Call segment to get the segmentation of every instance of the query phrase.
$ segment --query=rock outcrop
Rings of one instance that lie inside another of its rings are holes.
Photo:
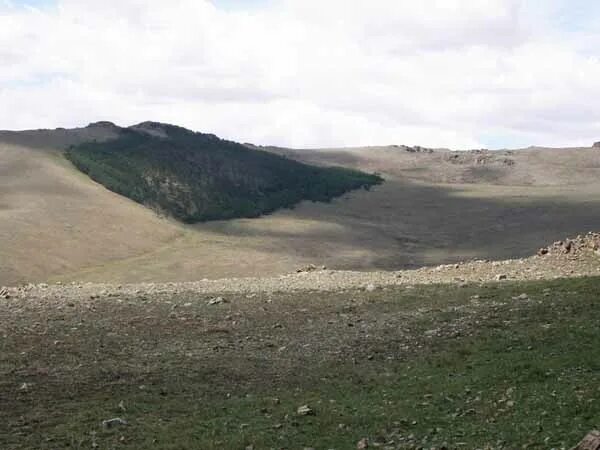
[[[541,248],[538,252],[538,256],[555,255],[559,254],[570,255],[578,255],[585,251],[593,251],[596,255],[600,256],[600,233],[595,233],[591,232],[583,236],[578,236],[574,239],[568,239],[561,241],[554,242],[551,246]]]

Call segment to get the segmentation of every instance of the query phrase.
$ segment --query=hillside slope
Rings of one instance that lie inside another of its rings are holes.
[[[340,165],[370,172],[378,172],[407,181],[413,181],[440,184],[482,184],[504,186],[554,186],[596,184],[600,178],[600,147],[580,148],[553,148],[533,147],[515,150],[481,150],[459,151],[392,145],[383,146],[330,149],[311,149],[303,150],[272,147],[257,147],[274,153],[287,156],[309,164],[324,165]]]
[[[75,169],[62,155],[64,149],[90,137],[98,141],[114,136],[112,124],[102,123],[76,130],[0,132],[0,285],[13,285],[25,281],[167,282],[236,277],[265,277],[289,273],[309,264],[347,270],[395,270],[474,259],[504,259],[527,256],[547,243],[600,228],[600,151],[596,149],[532,149],[493,153],[494,161],[476,162],[481,155],[475,152],[413,151],[401,147],[319,150],[284,150],[312,164],[337,164],[370,172],[380,171],[387,181],[369,191],[356,190],[326,203],[301,202],[292,210],[281,210],[264,217],[182,225],[159,217],[150,210],[109,191]],[[493,167],[501,167],[502,177],[483,176]],[[504,158],[513,158],[515,164],[496,162]],[[460,164],[450,161],[458,154]]]
[[[188,223],[239,217],[254,217],[294,205],[303,200],[328,201],[351,190],[370,187],[383,181],[377,176],[337,167],[314,167],[270,153],[249,148],[237,143],[220,139],[213,135],[193,132],[177,126],[148,122],[126,129],[121,129],[117,138],[99,142],[85,142],[70,148],[65,156],[79,169],[109,189],[166,214]]]
[[[0,143],[0,284],[14,284],[19,282],[43,280],[51,276],[144,253],[178,237],[182,232],[178,226],[158,217],[150,211],[91,182],[67,163],[57,151],[36,150],[31,148]]]

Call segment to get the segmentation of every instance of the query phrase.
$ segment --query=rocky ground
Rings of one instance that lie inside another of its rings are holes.
[[[321,266],[310,265],[299,269],[296,273],[270,278],[248,278],[209,280],[181,283],[154,283],[118,285],[85,283],[57,284],[42,284],[0,288],[0,298],[55,299],[89,299],[119,296],[190,293],[204,294],[293,292],[298,291],[319,291],[332,292],[353,289],[375,290],[387,287],[445,283],[465,284],[470,283],[484,283],[494,281],[512,281],[545,280],[600,275],[600,233],[591,233],[556,242],[539,250],[537,255],[526,258],[501,261],[476,260],[462,263],[420,268],[415,270],[375,272],[333,271]]]
[[[600,424],[600,338],[597,332],[600,326],[600,234],[589,234],[549,245],[530,258],[498,262],[475,261],[403,272],[338,272],[315,266],[302,267],[297,273],[271,279],[236,279],[177,284],[111,285],[88,284],[19,286],[0,290],[0,449],[108,448],[156,449],[389,449],[567,449]]]
[[[0,449],[220,449],[389,449],[567,449],[600,424],[599,307],[600,284],[597,277],[542,281],[396,286],[372,290],[363,288],[331,292],[224,293],[203,295],[190,291],[168,294],[113,294],[77,300],[56,289],[41,289],[37,297],[0,299]]]

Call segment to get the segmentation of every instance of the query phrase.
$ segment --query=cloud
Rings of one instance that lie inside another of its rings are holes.
[[[566,27],[563,17],[570,4],[565,0],[431,0],[420,2],[403,0],[345,1],[290,0],[272,1],[249,8],[205,0],[175,0],[171,2],[140,0],[58,0],[53,8],[27,9],[0,2],[0,127],[11,129],[82,125],[101,118],[127,124],[148,120],[167,121],[239,141],[305,147],[402,143],[467,148],[491,145],[586,145],[600,137],[600,110],[590,101],[600,95],[600,61],[593,52],[600,34],[588,14],[599,14],[598,8],[577,0]]]

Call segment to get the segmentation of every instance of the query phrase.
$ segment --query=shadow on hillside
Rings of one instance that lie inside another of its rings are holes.
[[[495,260],[533,255],[539,248],[557,240],[595,230],[600,230],[600,197],[589,188],[578,193],[562,194],[560,188],[539,188],[523,187],[521,192],[513,187],[463,186],[450,187],[416,184],[392,179],[370,191],[354,191],[328,204],[304,203],[292,210],[282,211],[263,218],[204,224],[197,226],[224,236],[237,236],[246,248],[271,252],[274,259],[291,253],[337,269],[398,269],[454,262],[474,258]]]

